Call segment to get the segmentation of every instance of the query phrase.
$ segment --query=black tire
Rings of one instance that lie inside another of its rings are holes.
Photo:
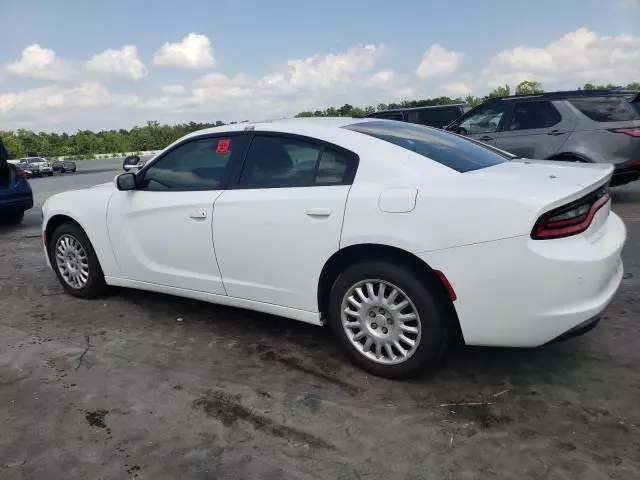
[[[50,261],[58,279],[66,292],[75,297],[87,299],[99,297],[103,293],[106,288],[104,277],[99,261],[90,241],[81,227],[73,223],[65,223],[56,228],[51,238],[48,248]],[[72,286],[65,280],[60,271],[55,256],[55,252],[58,241],[64,235],[72,237],[78,241],[84,250],[87,256],[89,270],[88,279],[82,288],[76,288]]]
[[[15,212],[8,215],[2,219],[0,221],[6,225],[18,225],[23,222],[24,215],[24,211],[18,211],[20,212]]]
[[[401,262],[369,261],[352,265],[339,275],[332,288],[329,301],[329,324],[354,363],[363,369],[375,375],[395,379],[412,377],[426,372],[435,366],[445,350],[447,344],[448,330],[451,320],[449,311],[436,285],[422,279],[421,275],[414,271],[409,265],[405,265]],[[343,299],[352,286],[367,279],[377,279],[398,287],[414,305],[419,318],[421,333],[413,354],[400,363],[390,364],[382,364],[370,359],[353,345],[342,325],[342,307]]]

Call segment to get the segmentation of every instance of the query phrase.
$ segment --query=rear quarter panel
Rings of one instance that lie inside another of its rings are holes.
[[[636,160],[640,159],[640,139],[624,134],[610,131],[619,128],[640,127],[640,121],[636,120],[617,122],[596,122],[582,113],[568,102],[564,103],[578,118],[577,126],[559,153],[576,153],[586,160],[592,162],[613,164],[617,169],[627,167]]]

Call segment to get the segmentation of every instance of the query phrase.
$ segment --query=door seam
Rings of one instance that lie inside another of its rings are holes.
[[[210,229],[212,236],[212,245],[214,256],[218,270],[220,273],[220,278],[224,293],[228,296],[228,293],[225,284],[224,280],[224,276],[220,266],[218,257],[215,246],[215,233],[214,229],[215,213],[215,206],[217,202],[226,192],[225,189],[214,201],[212,207],[212,216],[211,220]]]

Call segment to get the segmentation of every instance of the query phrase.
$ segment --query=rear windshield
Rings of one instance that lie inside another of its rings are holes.
[[[437,129],[402,122],[386,121],[372,121],[348,125],[342,128],[351,130],[389,142],[429,158],[441,164],[460,172],[466,172],[480,169],[503,163],[510,158],[502,155],[488,148],[462,137]]]
[[[637,113],[630,104],[631,96],[603,96],[601,97],[586,97],[570,98],[569,102],[575,107],[592,120],[599,122],[608,122],[629,121],[639,117]]]

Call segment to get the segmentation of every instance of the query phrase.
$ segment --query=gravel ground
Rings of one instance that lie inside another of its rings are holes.
[[[44,262],[39,239],[40,205],[52,193],[111,180],[118,173],[119,161],[80,162],[78,173],[32,180],[37,202],[21,227],[0,229],[0,478],[5,479],[205,479],[522,479],[640,479],[640,301],[640,183],[615,190],[614,210],[624,218],[630,234],[624,254],[626,273],[620,292],[599,326],[585,336],[548,347],[528,350],[459,347],[448,353],[437,375],[408,382],[394,382],[369,376],[348,364],[325,329],[256,313],[138,291],[113,290],[99,301],[82,301],[65,295]]]

